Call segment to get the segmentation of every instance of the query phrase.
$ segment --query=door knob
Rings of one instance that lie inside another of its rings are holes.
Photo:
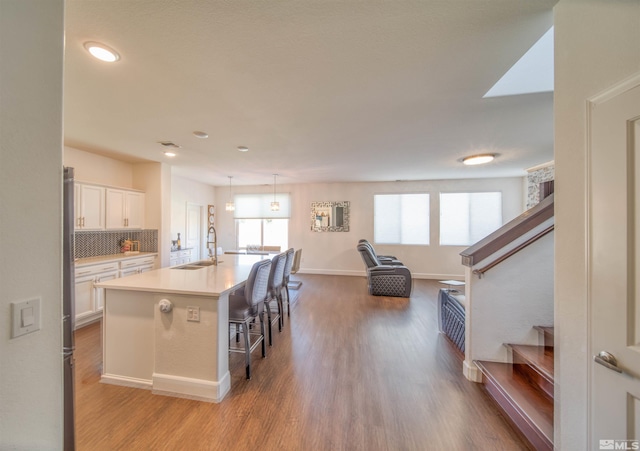
[[[617,360],[614,355],[606,351],[601,351],[599,354],[594,356],[593,358],[595,362],[606,367],[606,368],[610,369],[619,373],[623,373],[622,369],[619,368]]]

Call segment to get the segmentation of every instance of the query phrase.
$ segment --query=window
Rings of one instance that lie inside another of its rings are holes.
[[[280,246],[282,250],[288,249],[288,219],[277,219],[264,218],[260,219],[236,219],[237,229],[237,249],[246,249],[248,245],[273,246]]]
[[[440,193],[440,245],[454,245],[467,246],[475,243],[502,226],[502,192],[481,192],[477,193]]]
[[[382,244],[400,244],[429,245],[429,194],[385,194],[383,195],[374,195],[374,242]]]
[[[234,214],[237,230],[237,249],[243,249],[249,245],[272,246],[280,246],[283,250],[288,248],[288,227],[290,212],[290,201],[288,193],[278,193],[276,199],[280,204],[280,211],[271,211],[270,205],[273,200],[273,194],[238,194],[234,196],[235,209]]]

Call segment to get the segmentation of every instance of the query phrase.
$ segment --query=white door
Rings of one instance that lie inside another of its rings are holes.
[[[201,232],[201,206],[196,204],[187,203],[186,212],[186,248],[191,248],[191,261],[198,261],[200,258]]]
[[[589,115],[590,139],[589,176],[589,216],[588,223],[590,240],[588,254],[589,281],[590,352],[594,357],[604,350],[615,357],[621,373],[593,359],[590,363],[590,431],[591,449],[639,449],[636,440],[640,438],[640,379],[634,376],[640,376],[640,110],[640,75],[591,100]]]

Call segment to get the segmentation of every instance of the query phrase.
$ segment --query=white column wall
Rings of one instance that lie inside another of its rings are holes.
[[[63,107],[62,90],[63,82],[64,4],[62,0],[33,1],[19,0],[1,0],[0,6],[0,140],[0,206],[0,248],[6,253],[0,261],[0,392],[0,449],[41,450],[63,449],[62,283],[62,200],[63,168],[62,149]],[[11,302],[41,298],[41,330],[10,340]]]
[[[570,451],[588,449],[587,439],[588,405],[588,368],[591,360],[587,352],[588,336],[586,260],[587,238],[585,226],[587,197],[586,174],[587,151],[586,144],[586,100],[640,70],[640,2],[621,0],[561,0],[554,9],[555,35],[555,167],[556,173],[555,284],[555,448]]]

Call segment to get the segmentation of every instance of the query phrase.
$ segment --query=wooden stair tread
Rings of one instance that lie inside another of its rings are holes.
[[[543,337],[544,341],[544,345],[548,347],[554,347],[554,340],[555,342],[554,333],[554,326],[534,326],[534,329],[538,331]]]
[[[554,327],[552,326],[534,326],[534,329],[551,336],[552,338],[554,335]]]
[[[505,409],[504,401],[496,398],[496,400],[503,408],[530,441],[536,442],[536,437],[531,437],[531,431],[538,436],[543,444],[543,448],[553,449],[553,402],[538,388],[532,385],[508,363],[481,361],[474,361],[485,378],[485,383],[490,393],[495,396],[489,386],[494,386],[508,404]],[[530,431],[523,430],[521,426],[522,421],[529,427]],[[513,418],[513,411],[517,412],[521,419]]]
[[[521,345],[513,344],[506,344],[506,346],[512,349],[513,353],[514,363],[522,363],[519,359],[530,366],[537,372],[551,383],[554,381],[554,353],[553,348],[542,346]]]

